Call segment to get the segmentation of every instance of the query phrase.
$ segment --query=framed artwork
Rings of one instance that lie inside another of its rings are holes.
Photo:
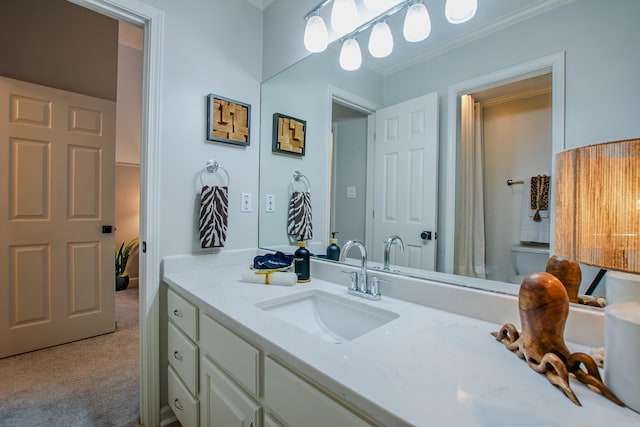
[[[306,121],[288,116],[276,112],[273,116],[273,139],[272,152],[300,156],[304,156],[305,152]]]
[[[250,146],[250,105],[233,100],[221,97],[210,93],[207,98],[207,140],[227,143],[244,146]]]

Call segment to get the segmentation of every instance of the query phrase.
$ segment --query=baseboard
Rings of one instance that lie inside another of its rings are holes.
[[[177,421],[178,421],[176,417],[171,409],[169,405],[165,405],[161,408],[160,415],[160,427],[165,427]]]

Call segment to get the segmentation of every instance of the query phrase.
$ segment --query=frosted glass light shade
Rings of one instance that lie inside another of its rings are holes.
[[[556,157],[556,179],[554,201],[554,252],[561,256],[589,265],[632,273],[640,273],[640,178],[638,174],[640,170],[640,138],[581,147],[559,153]]]
[[[421,3],[416,3],[408,8],[405,18],[403,30],[403,34],[405,39],[410,42],[418,42],[427,38],[431,31],[431,20],[427,8]]]
[[[342,35],[350,32],[354,30],[358,23],[358,14],[356,5],[354,0],[334,0],[331,15],[331,26],[335,32]]]
[[[326,50],[328,43],[328,31],[323,19],[319,15],[310,16],[307,22],[304,34],[304,44],[307,50],[313,53],[317,53]]]
[[[447,20],[451,23],[457,24],[466,22],[474,16],[477,10],[477,0],[446,0],[445,13]]]
[[[393,51],[393,37],[390,28],[386,22],[378,22],[372,29],[370,35],[368,46],[368,50],[373,57],[380,58],[388,56]]]
[[[365,7],[371,11],[376,12],[380,12],[386,10],[391,7],[392,1],[388,0],[363,0],[364,2]]]
[[[339,62],[342,69],[349,71],[353,71],[359,69],[361,65],[362,61],[362,56],[359,44],[356,39],[351,38],[345,41],[342,46],[339,58]]]

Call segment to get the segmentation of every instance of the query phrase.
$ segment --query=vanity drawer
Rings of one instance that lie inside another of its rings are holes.
[[[198,347],[190,341],[172,322],[168,322],[168,360],[191,393],[196,396],[197,390],[197,381],[198,375],[197,371],[198,361]]]
[[[224,327],[205,314],[200,314],[200,346],[203,351],[220,366],[244,388],[254,397],[257,398],[259,393],[259,367],[260,351],[235,334]]]
[[[168,372],[168,399],[170,407],[180,422],[182,426],[192,426],[197,427],[199,423],[199,403],[189,392],[184,384],[180,380],[173,368],[169,365]]]
[[[310,427],[339,426],[343,427],[356,426],[371,426],[367,422],[321,391],[271,359],[266,356],[264,365],[265,379],[264,402],[276,416],[288,425]]]
[[[170,289],[169,288],[168,293],[167,310],[168,318],[184,332],[191,340],[196,341],[196,332],[197,310],[195,306]]]

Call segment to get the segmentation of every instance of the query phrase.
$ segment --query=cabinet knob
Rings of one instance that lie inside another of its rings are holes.
[[[176,350],[173,354],[175,359],[177,359],[179,361],[183,361],[183,357],[181,353],[180,352]]]
[[[178,398],[175,398],[174,403],[174,405],[178,410],[183,411],[184,411],[185,408],[184,407],[180,402]]]
[[[184,317],[184,315],[180,310],[176,309],[173,312],[174,316],[180,318]]]

